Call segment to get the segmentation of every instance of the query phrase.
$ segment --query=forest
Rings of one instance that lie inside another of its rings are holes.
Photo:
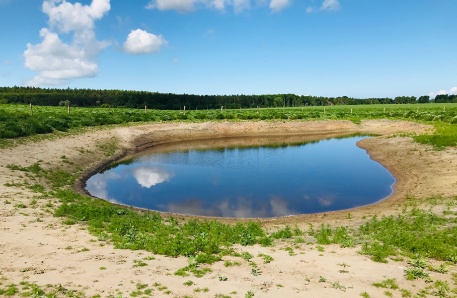
[[[457,103],[457,95],[437,95],[433,100],[427,95],[418,97],[412,96],[398,96],[394,98],[353,98],[345,96],[335,97],[328,97],[288,94],[242,95],[201,95],[179,94],[123,90],[69,89],[63,89],[28,87],[15,87],[0,87],[0,104],[28,104],[44,106],[64,106],[68,105],[82,107],[113,107],[142,108],[146,106],[150,109],[169,110],[204,110],[225,108],[226,109],[286,107],[319,106],[348,105],[383,104],[407,104],[435,102],[440,103]]]

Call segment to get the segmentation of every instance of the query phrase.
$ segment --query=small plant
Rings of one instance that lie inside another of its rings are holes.
[[[258,268],[252,268],[251,270],[251,274],[254,276],[258,276],[261,275],[262,271]]]
[[[450,290],[450,288],[448,282],[446,281],[437,280],[434,285],[434,289],[433,293],[435,296],[442,297],[447,297]]]
[[[262,258],[265,265],[266,264],[267,264],[274,260],[274,258],[268,255],[266,255],[261,253],[257,255]]]
[[[292,230],[291,230],[289,226],[286,226],[286,227],[271,234],[271,237],[275,239],[285,239],[292,238],[292,237],[294,234]]]
[[[366,291],[362,293],[361,292],[360,296],[365,298],[369,298],[372,296],[368,295],[370,294],[366,292]]]
[[[292,247],[287,247],[283,249],[288,252],[289,256],[295,256],[296,254],[293,249]]]
[[[384,295],[388,297],[392,297],[393,296],[392,292],[388,291],[384,291]]]
[[[400,290],[401,292],[401,297],[407,298],[408,297],[412,297],[412,295],[411,291],[410,291],[406,289],[402,289]]]
[[[425,279],[429,278],[429,276],[424,270],[424,269],[416,267],[410,267],[412,268],[408,268],[404,271],[406,279],[410,280],[414,280],[422,278]]]
[[[328,282],[327,281],[327,279],[321,276],[319,277],[319,281],[317,282],[322,283]]]
[[[316,247],[319,252],[324,252],[325,250],[323,246],[319,245]]]
[[[346,291],[346,287],[342,285],[338,282],[333,282],[331,286],[333,286],[331,287],[342,291]]]
[[[253,255],[248,252],[242,252],[241,254],[241,258],[246,261],[248,261],[252,259],[253,257]]]
[[[380,288],[393,289],[398,289],[399,287],[397,283],[395,278],[389,278],[385,280],[380,282],[373,283],[373,286]]]
[[[349,271],[345,270],[339,270],[339,273],[349,273]]]
[[[190,280],[189,280],[185,282],[184,281],[183,285],[188,286],[190,286],[194,284],[194,282]]]
[[[137,283],[136,285],[136,289],[139,290],[141,290],[147,288],[148,285],[147,284]]]
[[[133,267],[143,267],[148,265],[148,264],[141,260],[133,260],[134,264]]]
[[[245,298],[250,298],[254,297],[254,292],[251,290],[250,290],[245,294]]]
[[[443,274],[447,273],[449,270],[448,266],[445,266],[447,265],[443,263],[439,265],[440,266],[436,268],[432,268],[433,271]]]
[[[417,268],[421,268],[423,269],[427,267],[427,261],[419,256],[415,257],[417,258],[411,259],[407,262],[412,266]]]

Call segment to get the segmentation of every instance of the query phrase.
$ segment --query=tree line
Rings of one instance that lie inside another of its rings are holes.
[[[403,104],[436,102],[440,103],[457,102],[457,95],[437,95],[433,100],[428,96],[398,96],[394,98],[354,98],[345,96],[337,97],[328,97],[288,94],[242,95],[199,95],[164,93],[140,91],[122,90],[72,89],[63,89],[28,87],[0,87],[0,103],[7,103],[28,104],[48,106],[68,105],[84,107],[98,106],[103,107],[115,107],[142,108],[146,106],[150,109],[171,110],[194,110],[217,109],[223,107],[227,109],[254,108],[316,106],[373,104]]]

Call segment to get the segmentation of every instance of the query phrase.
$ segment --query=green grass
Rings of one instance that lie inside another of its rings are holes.
[[[374,217],[370,220],[361,226],[359,230],[360,236],[369,240],[364,244],[362,252],[373,256],[378,261],[385,260],[386,257],[393,255],[400,251],[404,254],[412,256],[417,255],[421,255],[440,260],[453,260],[457,255],[457,232],[456,219],[452,217],[439,216],[431,212],[415,208],[404,214],[398,215],[384,216],[381,218]]]
[[[258,222],[251,222],[244,224],[229,225],[218,222],[193,219],[181,222],[174,217],[164,218],[159,214],[154,212],[140,213],[134,210],[123,207],[116,206],[108,202],[93,199],[65,190],[58,190],[55,194],[63,202],[55,211],[56,216],[69,218],[79,222],[85,222],[89,227],[89,231],[94,234],[107,236],[117,248],[132,249],[136,250],[141,249],[155,253],[170,256],[196,256],[201,263],[210,263],[216,260],[210,256],[221,252],[223,247],[235,244],[249,245],[257,243],[267,235]]]
[[[67,109],[62,107],[36,106],[32,116],[28,105],[20,105],[4,104],[0,105],[0,146],[4,146],[8,143],[5,139],[57,132],[65,132],[69,130],[90,127],[118,124],[181,121],[199,122],[204,121],[227,120],[235,121],[244,120],[298,120],[302,121],[313,120],[349,120],[355,123],[359,123],[364,119],[402,119],[434,124],[438,130],[435,134],[416,137],[417,142],[430,144],[438,148],[457,144],[457,134],[455,127],[457,123],[457,104],[453,103],[441,104],[429,104],[376,105],[334,106],[317,106],[302,108],[274,108],[252,109],[217,110],[191,111],[161,110],[149,110],[145,113],[143,109],[137,109],[117,108],[113,109],[97,108],[73,108],[71,114],[67,115]]]

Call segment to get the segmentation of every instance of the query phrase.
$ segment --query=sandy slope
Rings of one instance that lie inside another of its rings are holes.
[[[254,247],[235,247],[239,251],[249,251],[262,272],[259,276],[254,276],[248,263],[240,259],[225,258],[242,263],[238,266],[225,267],[222,261],[211,266],[213,272],[201,278],[174,276],[174,271],[187,265],[187,259],[156,256],[152,260],[143,260],[151,254],[143,251],[116,250],[108,243],[99,241],[89,234],[84,225],[67,226],[49,212],[58,201],[52,198],[43,198],[19,185],[29,179],[24,172],[10,170],[6,165],[29,166],[39,160],[44,168],[62,167],[71,169],[77,167],[88,173],[99,166],[106,157],[102,144],[111,143],[118,145],[117,155],[162,143],[208,138],[265,135],[305,135],[352,133],[356,132],[375,133],[383,136],[363,140],[358,145],[367,150],[371,157],[387,167],[397,179],[394,195],[380,203],[351,210],[351,218],[347,219],[348,211],[265,220],[264,225],[269,229],[286,224],[295,224],[306,229],[309,223],[327,223],[355,226],[363,221],[363,217],[375,214],[387,214],[401,210],[400,205],[406,196],[425,198],[435,195],[457,196],[457,148],[438,151],[415,143],[405,135],[422,132],[431,128],[418,124],[399,121],[374,120],[361,122],[360,126],[347,121],[300,122],[226,122],[191,124],[176,123],[135,126],[90,131],[79,135],[65,136],[56,140],[46,140],[0,150],[0,280],[3,279],[1,287],[26,280],[43,286],[47,284],[60,284],[67,288],[82,291],[88,296],[98,294],[103,297],[120,292],[126,297],[135,290],[138,283],[144,284],[153,289],[154,296],[181,297],[186,295],[198,297],[214,297],[217,293],[242,298],[251,289],[257,297],[358,297],[365,290],[372,297],[385,297],[384,290],[374,287],[371,283],[395,277],[401,288],[410,290],[414,293],[426,286],[422,281],[411,282],[402,277],[406,262],[375,263],[358,253],[359,248],[342,249],[337,246],[326,246],[319,252],[315,244],[280,243],[273,248]],[[275,260],[268,264],[263,263],[258,253],[270,255]],[[445,279],[450,277],[433,273],[432,279]],[[148,266],[137,267],[135,261],[142,259]],[[292,247],[295,255],[291,256],[283,247]],[[392,290],[396,298],[401,296],[399,290]],[[189,279],[195,284],[189,286],[183,285]],[[209,288],[207,293],[194,290]],[[227,281],[221,281],[219,277],[226,277]],[[168,288],[163,289],[156,282]]]

